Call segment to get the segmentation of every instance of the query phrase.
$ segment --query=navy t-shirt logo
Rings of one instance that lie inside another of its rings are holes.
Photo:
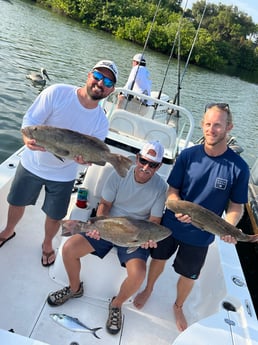
[[[227,181],[226,179],[218,178],[217,178],[215,182],[215,188],[223,190],[225,190],[227,186]]]

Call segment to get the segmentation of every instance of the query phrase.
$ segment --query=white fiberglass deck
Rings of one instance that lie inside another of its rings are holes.
[[[104,261],[90,255],[83,259],[82,277],[85,285],[85,296],[79,299],[70,300],[61,307],[52,308],[45,303],[48,292],[61,288],[66,277],[60,255],[62,239],[59,235],[55,240],[55,247],[58,251],[58,257],[55,265],[48,269],[41,266],[41,244],[43,236],[44,216],[40,209],[41,199],[36,206],[28,208],[23,219],[17,227],[17,236],[0,249],[0,266],[1,276],[0,299],[1,310],[0,319],[0,328],[4,330],[13,329],[17,334],[53,345],[66,344],[76,341],[80,344],[121,344],[128,345],[145,344],[166,345],[171,344],[179,334],[176,328],[172,311],[172,305],[175,298],[177,276],[171,267],[172,259],[167,263],[165,272],[158,281],[155,290],[143,310],[137,310],[130,301],[123,306],[124,323],[121,333],[115,336],[108,334],[105,329],[109,300],[115,292],[118,286],[118,281],[114,281],[114,276],[124,275],[124,269],[120,268],[118,261],[113,252]],[[237,326],[237,344],[248,344],[249,335],[244,325],[246,321],[246,313],[242,306],[247,303],[250,298],[246,288],[232,284],[232,277],[239,275],[238,267],[223,267],[230,270],[226,284],[218,259],[218,250],[216,242],[211,248],[202,277],[196,284],[190,298],[185,305],[185,311],[189,324],[193,324],[201,318],[211,317],[194,325],[180,335],[175,344],[184,344],[203,343],[198,341],[191,342],[193,335],[191,331],[192,327],[197,328],[197,332],[194,336],[198,338],[199,331],[204,332],[208,324],[217,335],[227,333],[230,340],[231,334],[231,326],[224,321],[229,318],[234,320]],[[65,329],[53,322],[48,314],[53,313],[64,313],[78,318],[89,327],[104,327],[98,333],[101,339],[96,339],[91,333],[75,333]],[[236,306],[238,312],[229,312],[223,309],[219,301],[227,300]],[[221,248],[226,258],[235,254],[230,245],[224,243]],[[12,338],[8,344],[22,344],[18,338],[9,333]],[[254,315],[248,317],[250,322],[254,320]],[[215,317],[211,315],[220,310]],[[213,344],[214,340],[210,339],[209,344]],[[242,296],[240,300],[235,296]]]

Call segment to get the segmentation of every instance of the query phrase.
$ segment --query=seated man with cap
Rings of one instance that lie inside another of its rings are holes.
[[[110,174],[102,190],[102,195],[97,212],[97,216],[109,216],[113,217],[126,216],[137,219],[147,220],[159,224],[163,213],[166,196],[167,184],[157,172],[162,164],[164,149],[162,145],[157,141],[153,141],[145,144],[136,156],[136,162],[129,170],[126,177],[122,178],[117,174],[115,170]],[[106,240],[100,239],[98,232],[95,230],[87,234],[76,234],[69,238],[64,244],[62,253],[64,263],[69,279],[69,286],[55,292],[49,294],[47,301],[52,306],[57,306],[61,305],[71,298],[80,297],[83,295],[83,284],[80,280],[80,258],[91,253],[102,258],[114,247],[116,248],[118,257],[121,265],[127,269],[127,277],[123,282],[116,296],[112,298],[109,307],[109,313],[106,325],[107,331],[112,334],[118,333],[121,329],[122,317],[122,304],[132,296],[140,287],[145,278],[146,272],[146,264],[149,254],[149,249],[158,245],[153,241],[148,241],[141,247],[131,253],[127,253],[127,247],[118,246]]]

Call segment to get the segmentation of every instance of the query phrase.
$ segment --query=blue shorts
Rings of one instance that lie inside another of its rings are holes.
[[[81,233],[82,236],[86,238],[91,245],[95,250],[92,254],[96,255],[102,259],[103,258],[107,255],[107,254],[113,247],[116,248],[118,257],[120,262],[121,266],[125,267],[127,262],[128,261],[135,258],[143,260],[145,262],[147,261],[150,252],[149,249],[144,249],[140,247],[133,252],[128,254],[127,251],[128,247],[123,247],[115,245],[112,243],[108,241],[102,239],[98,240],[92,238],[88,236],[84,233]]]
[[[181,275],[191,279],[198,279],[201,270],[204,264],[206,256],[208,251],[208,247],[202,247],[189,245],[177,240],[171,235],[167,238],[159,242],[157,248],[151,248],[150,252],[152,259],[167,260],[177,251],[176,256],[174,260],[173,266],[176,272]]]
[[[33,174],[27,170],[20,164],[19,164],[7,198],[8,203],[14,206],[20,206],[35,205],[38,198],[41,190],[44,185],[45,189],[45,197],[44,202],[42,206],[42,210],[52,219],[60,220],[66,216],[67,211],[71,195],[72,190],[74,185],[74,181],[62,182],[52,181],[43,179]]]

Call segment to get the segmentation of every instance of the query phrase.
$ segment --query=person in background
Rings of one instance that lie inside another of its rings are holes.
[[[146,60],[143,54],[137,53],[139,54],[134,55],[132,63],[132,68],[127,81],[124,87],[126,89],[131,90],[135,92],[149,96],[151,95],[151,89],[152,83],[150,78],[150,74],[146,66]],[[141,100],[144,105],[151,105],[153,104],[149,101],[143,99]],[[126,95],[121,95],[120,94],[119,99],[120,104],[124,99]],[[127,96],[130,98],[130,95]]]
[[[66,215],[71,193],[77,173],[78,164],[86,164],[80,155],[72,160],[67,159],[63,161],[56,158],[53,154],[48,152],[42,147],[37,145],[36,140],[22,136],[26,147],[23,153],[7,199],[9,206],[7,224],[5,228],[0,234],[0,247],[15,236],[15,227],[22,217],[27,205],[34,205],[38,198],[41,188],[45,186],[45,198],[42,209],[46,215],[45,224],[45,235],[42,245],[42,254],[41,261],[43,266],[48,266],[53,264],[55,260],[55,253],[52,245],[52,241],[60,226],[60,221]],[[105,113],[99,104],[100,100],[108,96],[114,89],[118,76],[117,66],[111,60],[102,60],[97,63],[87,75],[87,81],[83,87],[61,84],[53,85],[41,92],[24,116],[22,123],[22,128],[33,125],[46,125],[74,130],[104,140],[108,132],[109,125]]]
[[[233,127],[231,112],[227,103],[214,103],[206,106],[202,122],[202,127],[205,140],[203,144],[184,149],[178,157],[167,181],[169,185],[167,199],[176,200],[182,199],[196,203],[214,212],[221,217],[226,209],[225,220],[233,225],[237,225],[243,214],[243,205],[248,201],[248,191],[249,169],[245,161],[237,154],[227,146],[227,135]],[[134,304],[137,308],[141,308],[150,296],[156,281],[164,269],[166,261],[177,251],[173,265],[176,272],[180,275],[177,285],[177,293],[173,309],[177,326],[180,332],[187,328],[187,322],[183,312],[183,306],[193,287],[195,280],[199,278],[200,273],[205,261],[209,246],[214,240],[214,235],[197,228],[191,224],[191,218],[187,215],[174,213],[167,208],[161,223],[172,230],[172,235],[159,243],[158,247],[150,250],[152,259],[149,270],[147,284],[144,290],[135,297]],[[236,240],[230,236],[224,236],[222,240],[235,244]]]
[[[107,180],[103,188],[102,195],[99,206],[97,210],[97,216],[129,216],[136,219],[145,219],[159,224],[163,213],[167,188],[167,184],[157,172],[162,164],[164,149],[160,143],[153,141],[145,144],[139,153],[136,158],[136,164],[130,168],[125,178],[121,178],[114,170]],[[49,294],[47,301],[50,306],[57,306],[61,305],[71,298],[81,297],[83,294],[83,284],[80,280],[80,258],[90,253],[92,253],[102,258],[114,247],[116,247],[119,260],[121,265],[126,267],[127,271],[127,277],[123,282],[117,295],[111,301],[109,307],[109,314],[106,326],[109,333],[116,334],[121,330],[122,316],[121,308],[123,303],[139,289],[145,277],[146,271],[146,261],[149,255],[149,247],[153,247],[157,245],[154,241],[149,241],[139,248],[131,253],[127,253],[127,247],[115,246],[110,242],[99,238],[98,232],[94,235],[95,229],[92,233],[93,237],[88,234],[80,234],[74,235],[65,242],[62,253],[64,263],[69,280],[69,286],[55,292]]]

